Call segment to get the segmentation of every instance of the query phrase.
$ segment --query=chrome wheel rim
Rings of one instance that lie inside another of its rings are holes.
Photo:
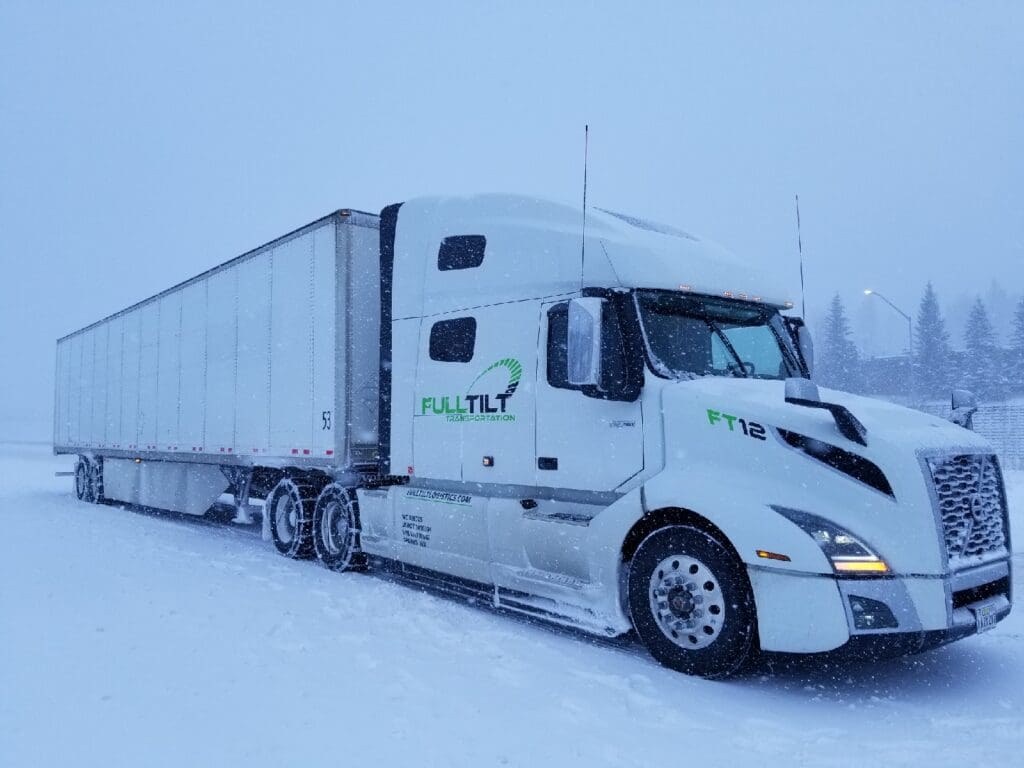
[[[351,522],[347,506],[336,500],[332,500],[325,505],[321,523],[321,538],[329,555],[337,556],[343,553],[346,549],[351,530]]]
[[[275,526],[279,540],[285,544],[292,543],[298,523],[298,517],[295,504],[290,495],[284,494],[277,501],[275,505]]]
[[[721,634],[726,614],[725,600],[718,578],[708,566],[695,558],[684,555],[673,555],[661,561],[651,575],[648,592],[651,611],[657,625],[664,635],[677,646],[686,650],[700,650],[713,644]]]

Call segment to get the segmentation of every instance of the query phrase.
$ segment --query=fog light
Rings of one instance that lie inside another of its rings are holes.
[[[889,607],[880,601],[854,595],[848,597],[853,617],[855,629],[863,630],[898,628],[898,622]]]

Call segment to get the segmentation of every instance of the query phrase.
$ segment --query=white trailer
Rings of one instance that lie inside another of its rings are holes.
[[[115,500],[202,515],[224,491],[278,478],[278,472],[258,471],[288,467],[298,472],[327,465],[335,472],[358,474],[377,467],[379,309],[378,216],[343,209],[57,341],[54,447],[59,452],[81,453],[76,482],[80,496]],[[240,494],[239,518],[246,516],[245,494]]]
[[[582,244],[580,210],[527,198],[493,195],[468,198],[426,198],[388,207],[378,217],[344,210],[59,341],[55,451],[79,455],[75,489],[83,500],[109,499],[199,514],[230,489],[243,522],[249,493],[265,497],[264,523],[282,555],[317,555],[328,568],[380,567],[519,611],[608,636],[635,632],[659,661],[682,671],[715,677],[739,670],[756,652],[910,652],[989,629],[1008,614],[1012,602],[1008,516],[999,463],[987,443],[971,431],[922,413],[813,385],[810,339],[783,292],[734,256],[685,232],[607,211],[589,210]],[[961,394],[957,419],[969,423],[970,399]]]

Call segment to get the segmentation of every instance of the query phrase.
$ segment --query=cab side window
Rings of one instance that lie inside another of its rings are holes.
[[[475,317],[466,317],[435,322],[431,327],[429,342],[429,355],[431,360],[442,362],[451,362],[464,363],[469,362],[473,359],[477,327],[477,323]]]

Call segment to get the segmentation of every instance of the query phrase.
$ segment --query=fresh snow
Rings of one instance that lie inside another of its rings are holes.
[[[916,657],[840,668],[818,661],[776,671],[766,667],[739,680],[710,683],[661,668],[632,641],[603,641],[522,620],[373,575],[332,573],[311,562],[286,561],[261,539],[258,524],[246,526],[133,511],[78,503],[71,494],[72,478],[52,474],[73,469],[71,457],[52,457],[46,445],[0,444],[0,521],[9,541],[0,561],[0,766],[151,766],[530,766],[772,765],[909,765],[1018,764],[1024,754],[1024,615],[1019,609],[992,632]],[[1017,593],[1024,559],[1024,472],[1011,472],[1007,482],[1016,531]]]

